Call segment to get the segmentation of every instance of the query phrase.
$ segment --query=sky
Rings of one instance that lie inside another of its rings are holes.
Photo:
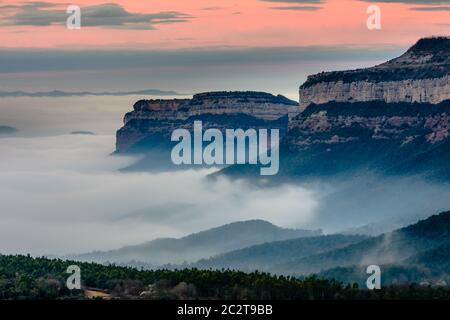
[[[69,3],[81,6],[81,30],[68,30],[65,25],[68,15],[65,11],[68,5],[65,1],[18,1],[4,0],[0,3],[1,9],[1,24],[0,39],[3,47],[52,48],[82,48],[111,47],[127,49],[135,48],[158,49],[170,49],[209,47],[272,47],[353,45],[360,46],[382,44],[409,44],[422,36],[448,33],[450,2],[446,0],[383,0],[379,1],[343,0],[166,0],[123,1],[79,0]],[[367,7],[372,4],[376,4],[380,7],[382,16],[382,30],[374,32],[366,28]]]
[[[217,90],[254,90],[280,93],[297,100],[298,88],[308,75],[323,71],[367,67],[397,56],[423,36],[448,35],[450,24],[450,0],[383,0],[378,2],[355,0],[200,0],[91,1],[78,0],[73,3],[81,7],[81,29],[69,30],[66,26],[68,3],[61,1],[20,1],[2,0],[0,6],[0,91],[48,91],[52,90],[124,91],[155,89],[189,94]],[[368,30],[366,24],[368,7],[375,4],[381,8],[381,30]]]

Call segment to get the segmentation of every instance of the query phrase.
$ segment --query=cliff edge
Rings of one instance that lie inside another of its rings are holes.
[[[304,110],[309,104],[324,104],[330,102],[358,102],[381,101],[392,103],[406,102],[411,103],[415,102],[437,104],[450,98],[450,38],[446,37],[421,38],[417,43],[401,56],[376,66],[370,68],[342,71],[324,72],[309,76],[306,82],[299,87],[299,99],[300,111]]]

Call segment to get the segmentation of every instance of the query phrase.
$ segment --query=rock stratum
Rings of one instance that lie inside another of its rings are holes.
[[[214,92],[195,94],[192,99],[140,100],[134,104],[133,111],[126,114],[124,118],[124,125],[117,133],[116,151],[122,153],[146,150],[156,147],[161,147],[161,143],[170,142],[170,136],[173,130],[180,128],[192,129],[194,120],[202,120],[204,129],[213,128],[223,129],[230,128],[240,128],[244,129],[253,128],[278,128],[284,133],[287,128],[287,116],[289,111],[297,109],[298,103],[280,95],[276,96],[268,93],[246,91],[248,92]]]
[[[383,101],[389,103],[407,102],[430,103],[435,104],[450,99],[450,39],[442,37],[421,39],[405,53],[399,57],[382,64],[369,68],[345,71],[325,72],[309,76],[306,82],[299,89],[299,103],[302,111],[310,104],[324,104],[332,101],[339,102],[356,102]]]

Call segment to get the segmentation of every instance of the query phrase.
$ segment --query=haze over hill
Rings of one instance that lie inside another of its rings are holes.
[[[365,267],[374,264],[382,267],[384,285],[426,281],[435,284],[450,280],[450,257],[448,249],[450,242],[450,212],[443,212],[403,228],[374,237],[359,235],[319,235],[315,232],[300,230],[293,230],[278,228],[264,221],[250,221],[234,223],[177,239],[160,239],[138,246],[133,246],[107,252],[98,252],[72,257],[78,260],[105,262],[112,262],[128,265],[155,268],[161,267],[172,269],[192,268],[209,269],[230,269],[248,272],[256,270],[285,275],[303,276],[313,274],[328,278],[333,278],[347,282],[356,282],[363,284],[366,278]],[[185,262],[200,257],[204,257],[194,263]],[[163,265],[164,261],[173,261]]]
[[[313,274],[318,274],[323,277],[336,279],[351,283],[357,282],[363,285],[366,279],[366,267],[370,265],[378,265],[382,267],[383,280],[385,285],[401,282],[409,283],[413,282],[430,281],[434,284],[450,280],[450,254],[448,250],[450,243],[450,212],[443,212],[406,227],[375,237],[339,235],[330,235],[272,242],[233,251],[207,259],[203,259],[189,266],[206,269],[216,269],[227,268],[245,271],[260,270],[277,274],[301,276]]]
[[[170,263],[175,264],[194,261],[229,251],[257,244],[287,239],[321,235],[321,230],[312,231],[281,228],[262,220],[249,220],[251,221],[236,222],[189,235],[180,239],[168,238],[156,239],[140,245],[130,246],[115,250],[83,254],[71,257],[80,260],[102,262],[126,263],[135,262],[144,263],[156,266]]]
[[[435,250],[439,250],[448,246],[450,242],[450,212],[444,212],[404,228],[356,243],[343,248],[337,249],[284,263],[275,266],[272,271],[285,274],[304,274],[315,273],[329,269],[338,267],[365,266],[374,264],[379,265],[402,265],[408,267],[414,262],[419,263],[425,262],[424,260],[416,257],[423,257]],[[444,260],[450,258],[447,253],[443,262],[444,266],[449,264]],[[445,273],[450,275],[450,270],[446,269]],[[439,260],[439,255],[435,257]]]
[[[225,253],[208,259],[204,259],[190,265],[190,267],[207,268],[217,269],[226,268],[247,271],[271,271],[274,266],[279,264],[286,263],[292,260],[347,246],[351,244],[359,242],[367,238],[366,236],[358,235],[338,235],[333,235],[313,236],[273,242],[256,245]]]

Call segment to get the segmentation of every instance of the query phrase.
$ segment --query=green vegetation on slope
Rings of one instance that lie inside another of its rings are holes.
[[[179,299],[183,298],[198,299],[409,299],[413,298],[428,299],[450,299],[450,290],[442,288],[421,287],[414,285],[403,287],[388,287],[375,291],[361,290],[354,286],[344,286],[338,282],[330,280],[325,280],[314,277],[302,279],[280,276],[273,276],[266,273],[246,273],[227,270],[217,271],[196,269],[145,271],[127,267],[109,266],[91,263],[78,263],[71,261],[54,260],[43,258],[33,258],[29,256],[0,256],[0,299],[84,299],[85,288],[94,288],[108,292],[111,298],[122,298],[135,299],[139,298],[156,299]],[[70,264],[77,264],[81,269],[83,289],[71,293],[65,286],[65,282],[68,276],[65,271]]]
[[[329,278],[336,278],[345,282],[349,281],[361,283],[361,275],[365,275],[362,269],[372,264],[382,266],[384,282],[388,284],[397,283],[408,283],[433,279],[434,283],[443,280],[450,281],[450,255],[448,251],[450,243],[450,211],[438,214],[407,227],[353,244],[346,247],[294,260],[274,266],[270,271],[283,274],[299,275],[313,273],[318,273],[322,276]]]
[[[264,271],[270,271],[272,267],[276,264],[286,263],[296,258],[296,259],[343,247],[365,240],[367,237],[359,235],[332,235],[300,238],[266,243],[253,246],[219,255],[208,259],[203,259],[192,265],[201,268],[225,268],[238,269],[244,271],[251,271],[255,270]]]

